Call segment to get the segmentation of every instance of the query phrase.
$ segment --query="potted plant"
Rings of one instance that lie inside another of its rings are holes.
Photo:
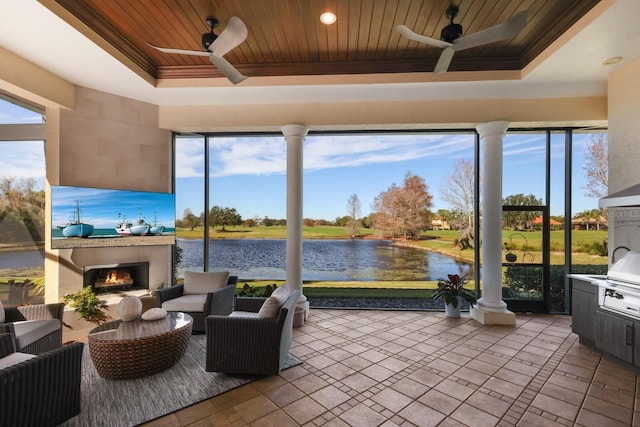
[[[438,280],[437,288],[432,298],[437,302],[442,300],[445,304],[445,312],[448,317],[460,317],[460,309],[463,300],[468,302],[471,305],[475,304],[476,300],[476,296],[474,291],[464,288],[464,284],[468,283],[466,276],[462,276],[455,274],[449,274],[447,279],[442,278]]]
[[[111,317],[103,311],[108,309],[107,303],[97,297],[90,286],[86,286],[79,292],[72,294],[67,294],[62,297],[63,302],[73,308],[78,313],[80,317],[88,321],[99,325],[111,319]]]

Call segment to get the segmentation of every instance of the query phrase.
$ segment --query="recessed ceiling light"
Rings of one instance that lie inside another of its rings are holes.
[[[615,64],[623,60],[623,57],[621,56],[617,56],[608,59],[602,62],[602,65],[606,66]]]
[[[326,25],[330,25],[336,22],[337,18],[335,14],[332,12],[327,12],[329,11],[322,13],[320,17],[320,21]]]

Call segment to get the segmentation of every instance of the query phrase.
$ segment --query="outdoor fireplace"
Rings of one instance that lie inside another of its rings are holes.
[[[85,266],[83,276],[83,286],[91,286],[95,293],[100,293],[109,292],[117,290],[144,289],[149,289],[149,262],[137,262],[135,263],[126,263],[102,265]]]

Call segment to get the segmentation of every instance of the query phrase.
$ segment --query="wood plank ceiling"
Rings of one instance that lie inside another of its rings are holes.
[[[165,54],[148,46],[147,42],[164,47],[193,50],[201,50],[201,34],[209,31],[204,19],[211,15],[221,21],[217,33],[224,29],[230,17],[237,16],[245,22],[249,32],[248,39],[224,57],[246,76],[272,76],[425,72],[432,71],[442,49],[406,40],[395,31],[395,25],[403,24],[417,32],[435,38],[440,38],[440,29],[450,23],[444,13],[451,3],[459,5],[459,16],[453,21],[462,25],[465,35],[502,23],[520,11],[528,10],[528,21],[523,31],[513,39],[457,52],[448,70],[455,71],[517,70],[524,67],[596,4],[600,0],[163,0],[55,0],[59,4],[154,78],[184,78],[221,77],[220,73],[205,57]],[[318,16],[326,10],[337,14],[337,23],[328,26],[321,23]]]

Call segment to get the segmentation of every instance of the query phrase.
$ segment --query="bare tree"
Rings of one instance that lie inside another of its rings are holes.
[[[606,196],[608,192],[608,134],[592,135],[591,141],[587,147],[586,159],[583,168],[586,174],[587,182],[586,186],[584,187],[587,191],[585,196],[599,198]]]
[[[19,239],[21,234],[20,230],[26,230],[33,242],[40,242],[44,241],[45,197],[45,192],[41,190],[36,190],[36,183],[34,179],[30,178],[21,179],[10,177],[3,177],[0,181],[0,241],[8,242]]]
[[[430,214],[429,210],[432,204],[432,195],[428,192],[428,188],[423,178],[408,172],[405,176],[403,187],[399,187],[394,183],[385,191],[379,194],[374,200],[372,207],[374,214],[374,226],[384,232],[396,235],[402,235],[403,239],[414,238],[427,227]]]
[[[440,190],[441,198],[447,202],[460,219],[460,223],[455,225],[459,232],[459,244],[462,249],[470,248],[474,247],[474,238],[475,234],[474,221],[474,166],[472,160],[466,159],[460,159],[454,163],[452,172],[445,175]]]
[[[351,235],[351,238],[355,238],[359,234],[360,222],[358,218],[361,214],[361,204],[357,194],[353,193],[349,198],[347,202],[347,221],[346,225],[347,233]]]

